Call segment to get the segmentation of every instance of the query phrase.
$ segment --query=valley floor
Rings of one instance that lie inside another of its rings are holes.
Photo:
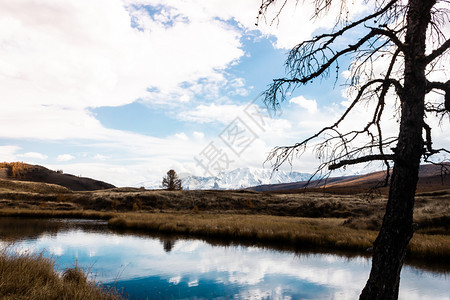
[[[380,226],[386,202],[386,196],[375,194],[336,195],[321,192],[307,193],[263,193],[245,190],[237,191],[153,191],[131,188],[119,188],[89,192],[75,192],[50,184],[9,181],[0,181],[0,216],[35,217],[49,218],[54,217],[106,219],[111,228],[133,230],[143,232],[179,234],[206,238],[281,246],[294,249],[301,248],[318,248],[332,251],[343,250],[367,254],[375,239]],[[437,192],[417,194],[414,219],[420,227],[409,244],[408,257],[424,260],[438,260],[450,265],[450,189]]]

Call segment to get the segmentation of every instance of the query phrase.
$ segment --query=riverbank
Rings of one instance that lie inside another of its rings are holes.
[[[0,251],[0,299],[46,299],[50,300],[55,299],[90,299],[97,300],[110,299],[110,300],[123,298],[113,289],[106,290],[97,284],[88,280],[86,274],[78,267],[67,269],[60,275],[55,269],[54,261],[41,255],[23,254],[15,253],[4,249]]]
[[[149,232],[168,233],[210,238],[217,238],[240,241],[253,242],[271,245],[277,244],[294,248],[315,248],[361,252],[369,252],[378,233],[372,230],[355,229],[344,226],[345,219],[339,218],[308,218],[253,215],[223,214],[195,214],[167,213],[126,213],[110,219],[108,223],[110,227],[118,229],[128,229]],[[450,263],[450,236],[440,235],[415,234],[408,247],[408,257],[417,259],[446,261]]]
[[[0,209],[0,216],[8,216],[26,218],[78,218],[107,220],[109,228],[120,230],[130,230],[145,233],[154,233],[177,234],[188,236],[258,244],[295,249],[328,249],[332,251],[348,251],[367,254],[370,250],[377,235],[378,230],[368,230],[366,226],[356,226],[346,218],[314,218],[244,214],[187,212],[106,212],[85,210],[72,211],[10,209]],[[450,263],[450,234],[432,234],[416,233],[409,244],[407,257],[427,261],[439,261]],[[358,219],[360,224],[364,219]]]
[[[34,218],[67,218],[72,219],[76,218],[87,219],[93,219],[108,220],[117,216],[119,214],[116,212],[106,212],[91,210],[70,210],[68,211],[64,210],[28,209],[19,209],[15,208],[13,209],[0,209],[0,217],[11,217]]]

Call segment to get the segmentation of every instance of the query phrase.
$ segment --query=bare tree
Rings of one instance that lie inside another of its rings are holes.
[[[164,176],[162,182],[162,186],[164,189],[171,190],[182,190],[182,183],[177,174],[173,169],[172,169],[168,171],[165,177]]]
[[[345,57],[351,56],[349,89],[354,91],[351,103],[339,119],[333,124],[320,130],[314,135],[294,145],[275,148],[268,157],[275,169],[304,152],[307,146],[314,144],[317,156],[322,160],[317,172],[336,169],[350,165],[380,160],[387,168],[385,184],[390,184],[389,197],[381,229],[375,242],[370,276],[359,299],[398,299],[400,273],[408,244],[414,233],[413,211],[419,166],[422,160],[429,161],[430,157],[449,150],[433,148],[432,129],[426,121],[432,116],[436,116],[442,120],[450,111],[450,80],[437,81],[430,79],[444,59],[448,58],[450,42],[441,29],[449,24],[449,1],[427,0],[367,0],[365,4],[373,7],[372,12],[357,20],[349,21],[345,19],[349,7],[346,0],[309,0],[315,4],[315,17],[328,13],[336,1],[339,6],[338,21],[332,31],[300,43],[291,50],[286,62],[287,77],[274,80],[265,93],[265,102],[275,108],[295,89],[315,79],[327,77],[333,69],[339,76],[339,63]],[[356,107],[369,104],[371,117],[361,128],[346,130],[342,129],[342,123]],[[394,115],[400,125],[396,136],[385,136],[383,129],[383,118],[385,114]],[[258,22],[269,17],[268,10],[277,0],[263,0],[259,11]],[[375,66],[384,61],[383,73],[376,73]],[[351,37],[352,43],[342,42],[342,38],[355,33],[359,34]],[[395,97],[395,104],[390,107],[388,99]],[[271,21],[277,20],[281,14],[279,10]],[[287,0],[281,0],[281,9],[285,8]],[[389,169],[393,162],[392,176]]]

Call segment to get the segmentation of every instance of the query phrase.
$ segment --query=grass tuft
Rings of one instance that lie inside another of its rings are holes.
[[[82,284],[87,282],[87,275],[77,266],[75,267],[66,269],[63,273],[62,275],[62,279],[65,281],[74,283],[78,284]]]
[[[55,299],[121,299],[121,297],[115,290],[106,290],[93,282],[88,281],[86,276],[81,269],[77,267],[66,270],[62,276],[55,270],[54,261],[45,257],[41,254],[37,255],[27,253],[21,254],[4,249],[0,251],[0,299],[47,299],[51,300]]]

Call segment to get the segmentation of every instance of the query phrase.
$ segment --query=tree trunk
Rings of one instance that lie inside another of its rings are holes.
[[[424,113],[424,100],[426,91],[425,62],[425,44],[427,28],[431,18],[430,11],[437,0],[410,0],[407,18],[407,32],[405,38],[405,53],[404,90],[400,93],[401,109],[401,119],[398,144],[395,150],[394,166],[390,186],[389,197],[383,222],[380,232],[374,244],[374,250],[370,275],[365,287],[361,294],[360,299],[397,299],[399,290],[400,274],[406,252],[407,246],[413,234],[413,216],[414,200],[418,177],[418,172],[424,144],[422,133]]]

